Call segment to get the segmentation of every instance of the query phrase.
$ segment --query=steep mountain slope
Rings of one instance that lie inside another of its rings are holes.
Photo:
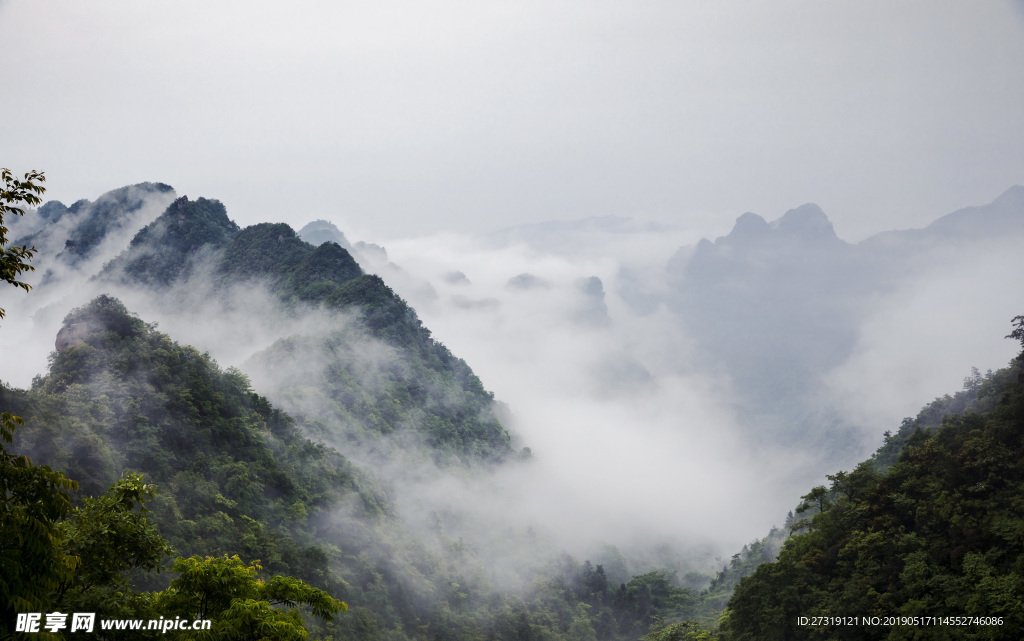
[[[818,487],[806,496],[802,509],[813,514],[801,533],[787,541],[777,561],[763,565],[740,582],[729,604],[724,639],[746,640],[943,638],[970,639],[1016,639],[1024,635],[1024,518],[1020,515],[1024,490],[1024,352],[1007,368],[985,378],[969,378],[962,393],[935,402],[888,440],[876,456],[850,472],[833,475],[831,488]],[[858,624],[802,625],[797,617],[857,617]],[[862,624],[859,617],[904,617],[895,623]],[[1018,317],[1014,337],[1024,341],[1024,318]]]
[[[259,558],[268,572],[294,575],[348,602],[352,609],[335,624],[317,624],[321,638],[356,639],[579,639],[625,640],[641,635],[655,617],[685,617],[702,606],[695,590],[675,585],[667,572],[650,572],[633,578],[564,556],[546,565],[543,558],[529,561],[541,569],[522,588],[501,588],[467,542],[446,536],[441,516],[430,532],[412,531],[393,514],[393,506],[380,485],[330,447],[305,439],[295,421],[252,391],[240,370],[223,371],[205,355],[176,343],[127,310],[118,300],[103,296],[69,314],[57,339],[50,370],[25,391],[0,387],[0,411],[13,411],[24,417],[27,425],[17,432],[14,447],[38,463],[60,468],[82,483],[82,495],[97,494],[126,472],[143,472],[159,493],[149,504],[152,520],[180,555],[240,554],[246,560]],[[508,536],[506,544],[523,546],[522,555],[546,554],[542,543]],[[169,576],[141,575],[133,577],[149,589],[164,587]]]
[[[206,356],[174,342],[131,313],[116,299],[101,297],[66,317],[48,375],[38,378],[30,391],[5,390],[2,405],[27,419],[28,426],[17,434],[16,445],[35,459],[65,471],[79,482],[84,495],[99,495],[127,470],[143,471],[162,488],[155,517],[164,534],[182,554],[238,552],[276,564],[292,565],[301,551],[294,542],[282,547],[271,530],[309,542],[305,531],[309,514],[337,505],[347,496],[360,497],[359,504],[375,515],[388,509],[365,479],[362,483],[370,489],[361,490],[358,473],[338,452],[304,439],[293,420],[253,392],[245,376],[236,370],[222,371]]]
[[[104,242],[117,242],[118,237],[133,233],[158,215],[175,197],[172,187],[161,183],[141,183],[110,191],[100,196],[96,201],[80,200],[67,207],[59,201],[50,201],[38,209],[37,217],[15,220],[12,231],[18,245],[36,246],[43,258],[42,266],[48,280],[53,278],[69,268],[80,266],[84,262],[101,255]]]
[[[225,207],[218,201],[201,198],[190,202],[186,196],[175,200],[160,217],[136,233],[133,237],[127,251],[116,260],[105,265],[102,275],[110,275],[119,269],[123,271],[125,279],[152,286],[166,286],[180,279],[188,277],[199,259],[205,256],[204,251],[224,247],[239,231],[238,226],[228,219]]]
[[[454,623],[440,615],[454,580],[496,598],[500,596],[481,579],[460,578],[466,567],[460,551],[444,552],[444,536],[412,533],[394,516],[392,504],[380,482],[356,468],[334,449],[303,437],[295,420],[252,391],[247,378],[238,370],[222,371],[208,356],[174,342],[136,316],[115,299],[103,296],[69,314],[59,335],[50,370],[25,391],[0,387],[0,409],[21,415],[27,424],[16,433],[14,448],[37,462],[64,470],[81,484],[81,495],[97,495],[126,472],[143,472],[159,492],[149,505],[153,522],[180,555],[240,555],[247,560],[260,559],[267,572],[295,575],[348,601],[353,609],[334,626],[319,632],[327,638],[372,639],[432,625],[453,630],[490,617],[486,610]],[[147,588],[163,587],[170,577],[136,576]]]
[[[323,429],[317,435],[331,439],[363,439],[368,433],[393,442],[383,450],[395,452],[398,436],[413,437],[435,449],[438,461],[498,461],[511,454],[510,438],[497,416],[495,402],[466,363],[431,338],[414,311],[377,276],[365,274],[346,249],[330,241],[315,247],[301,240],[288,225],[264,223],[241,229],[232,223],[221,203],[201,198],[192,202],[184,197],[175,201],[158,219],[135,235],[127,251],[104,267],[101,278],[113,283],[162,292],[171,288],[204,290],[215,298],[233,288],[265,288],[296,318],[320,309],[331,318],[309,334],[288,336],[251,361],[266,374],[259,378],[260,388],[297,416],[316,417]],[[373,377],[359,375],[373,370]]]

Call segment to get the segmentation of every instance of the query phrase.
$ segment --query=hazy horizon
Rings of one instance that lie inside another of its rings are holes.
[[[50,199],[94,198],[112,187],[144,181],[165,181],[183,194],[220,198],[240,223],[328,219],[364,238],[390,239],[446,231],[476,233],[525,223],[619,215],[720,230],[746,210],[771,219],[805,202],[816,202],[830,215],[841,238],[854,242],[884,229],[918,227],[947,211],[989,201],[1011,185],[1024,183],[1024,19],[1020,0],[970,5],[956,2],[864,3],[648,3],[642,6],[611,3],[389,3],[366,5],[309,1],[283,6],[265,2],[142,4],[120,0],[83,5],[46,1],[0,0],[0,54],[18,74],[0,108],[0,143],[5,167],[46,170]]]

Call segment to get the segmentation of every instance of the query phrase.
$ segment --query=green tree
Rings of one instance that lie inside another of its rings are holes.
[[[936,424],[921,423],[934,410],[954,407],[956,398],[939,399],[900,430],[901,451],[888,453],[892,462],[882,474],[870,460],[850,471],[829,475],[832,488],[816,487],[805,498],[800,508],[814,510],[810,525],[787,541],[776,562],[764,564],[738,584],[728,605],[728,616],[719,629],[723,637],[737,641],[944,638],[971,639],[1024,639],[1024,520],[1020,515],[1024,489],[1024,351],[1007,369],[986,377],[969,392],[973,402],[959,405],[959,413],[948,413]],[[867,628],[855,626],[801,626],[798,616],[883,616],[892,613],[908,616],[958,616],[1001,617],[1000,625],[957,629]],[[1024,317],[1017,316],[1010,338],[1024,340]]]
[[[1010,338],[1017,340],[1021,343],[1022,350],[1024,350],[1024,315],[1017,315],[1011,321],[1011,323],[1014,328],[1005,338]]]
[[[15,428],[23,424],[23,420],[6,412],[0,416],[0,638],[12,623],[16,612],[39,611],[48,603],[53,590],[76,568],[77,560],[63,553],[55,538],[58,522],[71,511],[69,492],[78,486],[62,473],[45,466],[36,466],[26,457],[8,452],[7,447],[12,441]]]
[[[264,640],[286,641],[307,639],[308,635],[299,608],[306,607],[315,615],[331,622],[334,614],[347,610],[347,605],[323,591],[291,577],[274,576],[267,580],[259,579],[261,567],[258,561],[248,565],[236,556],[194,557],[177,559],[171,569],[179,575],[164,592],[156,594],[155,609],[167,616],[212,620],[211,631],[178,633],[180,639]]]
[[[63,580],[56,591],[54,602],[56,607],[102,612],[123,618],[133,616],[138,607],[136,596],[131,593],[125,573],[131,570],[159,571],[162,561],[174,552],[150,521],[144,504],[156,494],[155,486],[145,483],[142,474],[127,473],[99,498],[85,498],[82,506],[75,508],[57,528],[57,535],[66,555],[79,559],[78,569]]]
[[[23,272],[35,270],[28,262],[36,252],[35,248],[21,247],[8,247],[7,234],[9,230],[3,223],[4,216],[8,214],[23,215],[25,211],[16,205],[23,203],[30,205],[38,205],[41,201],[39,197],[46,190],[40,183],[45,182],[44,173],[37,171],[32,171],[25,174],[23,180],[17,179],[8,168],[1,168],[0,176],[4,186],[0,189],[0,279],[27,291],[31,289],[30,284],[17,280]],[[0,320],[5,316],[5,310],[0,307]]]
[[[12,443],[15,430],[25,422],[19,417],[5,411],[0,414],[0,636],[4,636],[18,611],[41,610],[49,601],[52,591],[76,568],[77,560],[64,554],[56,542],[55,534],[58,522],[69,512],[71,506],[68,492],[78,487],[62,473],[45,466],[35,466],[28,457],[9,452],[7,446]],[[2,222],[5,214],[24,215],[18,204],[39,205],[45,179],[41,172],[31,171],[20,181],[8,169],[2,168],[0,174],[3,186],[0,190],[0,280],[27,290],[31,287],[18,279],[22,273],[34,269],[28,263],[35,252],[34,248],[8,246],[7,229]],[[5,311],[0,307],[0,319]]]
[[[703,628],[699,622],[695,620],[688,620],[683,622],[673,623],[650,633],[641,638],[641,641],[698,641],[713,640],[719,638],[715,631]]]

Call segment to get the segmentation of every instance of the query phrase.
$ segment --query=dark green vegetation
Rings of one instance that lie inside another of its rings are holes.
[[[63,251],[59,256],[72,265],[90,255],[102,240],[114,230],[123,226],[127,215],[141,209],[149,195],[154,193],[167,194],[174,193],[170,186],[160,183],[142,183],[108,192],[93,203],[83,200],[78,201],[63,211],[53,202],[49,212],[51,224],[65,215],[88,211],[88,215],[82,217],[67,240]]]
[[[136,235],[127,252],[106,266],[103,277],[133,285],[162,288],[178,285],[213,288],[212,297],[233,287],[265,287],[295,314],[315,307],[339,315],[359,317],[354,326],[340,318],[329,331],[314,336],[296,336],[280,342],[255,361],[278,373],[270,391],[280,398],[290,399],[289,410],[305,424],[317,427],[316,436],[361,440],[413,433],[432,448],[439,462],[501,461],[511,454],[509,435],[497,417],[493,395],[487,392],[467,364],[433,339],[412,309],[377,276],[365,274],[346,249],[331,241],[315,247],[301,240],[288,225],[264,223],[239,230],[218,201],[176,199],[163,215]],[[382,344],[385,360],[360,358],[369,343]],[[372,385],[364,374],[373,368]]]
[[[59,338],[62,348],[53,356],[49,376],[38,378],[29,392],[8,392],[5,404],[30,420],[17,441],[23,448],[76,478],[85,494],[101,494],[125,470],[145,471],[151,481],[161,484],[161,506],[153,519],[179,552],[217,554],[231,552],[264,559],[272,570],[303,563],[300,548],[284,550],[250,518],[300,533],[308,511],[337,503],[344,493],[358,491],[358,482],[349,464],[336,452],[303,438],[292,419],[252,392],[246,378],[238,371],[222,372],[207,356],[177,344],[130,313],[115,299],[102,297],[69,315]],[[197,521],[181,518],[181,513],[210,515]],[[367,493],[361,504],[374,506],[374,498]]]
[[[62,272],[71,267],[79,266],[85,261],[96,256],[103,242],[114,236],[132,232],[147,215],[145,208],[159,206],[173,198],[174,192],[170,186],[160,183],[139,183],[107,192],[92,202],[82,199],[68,206],[58,201],[49,201],[36,211],[36,221],[20,221],[16,231],[19,244],[33,245],[53,260],[41,282],[50,283],[55,276],[54,267],[59,267],[57,271]]]
[[[257,580],[256,567],[241,568],[245,581],[227,580],[233,569],[237,575],[238,556],[224,562],[211,558],[178,559],[172,568],[180,574],[166,591],[155,593],[133,592],[125,574],[159,570],[165,557],[174,553],[149,519],[143,505],[156,491],[137,474],[127,473],[102,496],[86,499],[73,508],[69,493],[79,489],[78,483],[46,465],[34,465],[29,457],[8,452],[16,431],[25,424],[22,418],[6,411],[0,413],[0,635],[8,639],[16,629],[15,618],[44,612],[74,609],[115,616],[154,619],[158,613],[215,620],[219,625],[216,639],[303,639],[309,636],[304,622],[295,607],[305,606],[328,623],[347,606],[324,592],[291,577],[273,576],[269,581]],[[0,272],[5,282],[29,291],[30,286],[17,280],[21,273],[34,269],[27,262],[36,251],[25,247],[8,248],[3,215],[23,215],[19,203],[38,204],[45,176],[32,171],[19,180],[3,168],[4,189],[0,194]],[[84,341],[89,332],[121,337],[143,329],[116,302],[103,297],[83,312],[85,325],[65,346]],[[38,622],[21,630],[59,639],[63,635],[40,632]],[[198,638],[185,632],[174,638]],[[156,633],[137,636],[152,638]]]
[[[651,572],[615,585],[600,567],[563,557],[518,595],[498,590],[462,543],[454,540],[441,550],[421,543],[394,518],[386,496],[333,449],[307,440],[291,418],[254,393],[240,371],[221,371],[207,356],[177,344],[129,312],[116,300],[103,296],[68,316],[47,376],[37,378],[29,391],[2,389],[0,406],[23,415],[28,423],[18,430],[15,447],[79,480],[83,496],[72,510],[66,491],[45,517],[61,535],[57,558],[78,557],[75,573],[56,574],[37,607],[93,608],[104,616],[143,617],[192,612],[187,606],[194,597],[179,596],[193,574],[225,572],[232,576],[255,576],[256,570],[236,558],[259,559],[268,572],[297,576],[303,594],[332,594],[354,605],[351,612],[333,623],[308,622],[315,634],[338,639],[633,639],[646,632],[653,620],[697,617],[709,609],[694,589],[677,587],[665,573]],[[234,600],[256,598],[240,588],[224,596],[218,622],[235,621]],[[171,549],[193,558],[176,561],[171,571],[183,573],[168,586],[166,576],[151,573],[162,567]],[[71,489],[61,474],[46,470],[47,484]],[[314,600],[299,601],[317,611]]]
[[[1024,352],[1009,367],[986,377],[971,375],[958,395],[938,399],[891,436],[875,457],[850,472],[830,476],[832,488],[818,487],[806,496],[802,511],[814,515],[802,525],[804,532],[788,540],[776,562],[763,565],[739,583],[729,605],[723,638],[740,640],[807,639],[1024,639]],[[933,626],[798,626],[798,616],[902,616],[926,617],[1001,617],[1003,625]],[[1024,341],[1024,317],[1016,317],[1013,338]]]
[[[164,214],[136,234],[132,240],[127,254],[105,268],[107,273],[113,270],[115,265],[123,270],[125,277],[142,284],[164,286],[189,275],[195,263],[195,258],[204,248],[224,246],[240,229],[228,218],[224,206],[218,201],[202,198],[190,202],[185,196],[174,201]]]
[[[466,365],[432,340],[411,309],[375,276],[366,276],[339,245],[314,248],[298,240],[285,225],[261,225],[238,231],[215,200],[181,201],[139,235],[128,254],[106,268],[107,277],[119,277],[148,288],[171,288],[200,274],[214,277],[220,289],[251,282],[265,283],[289,306],[313,305],[349,313],[346,322],[323,338],[296,337],[276,344],[274,351],[327,348],[328,387],[313,391],[341,401],[311,423],[291,418],[255,393],[241,371],[223,371],[205,355],[172,340],[105,295],[67,316],[46,376],[36,377],[30,390],[0,389],[0,406],[27,417],[11,447],[64,472],[32,466],[51,503],[36,502],[27,516],[5,520],[21,533],[29,517],[43,524],[36,560],[11,566],[30,570],[9,593],[29,596],[16,611],[93,610],[107,617],[211,616],[219,638],[249,638],[245,620],[298,624],[297,614],[270,607],[275,603],[305,607],[308,613],[330,615],[339,596],[354,607],[335,621],[306,616],[305,625],[321,638],[392,639],[630,639],[646,631],[655,617],[688,616],[700,602],[693,589],[678,587],[662,572],[610,582],[602,569],[567,557],[552,563],[522,590],[499,589],[470,546],[447,536],[439,520],[435,533],[412,533],[395,517],[386,489],[353,467],[337,451],[304,436],[333,429],[337,415],[361,429],[365,441],[405,430],[421,435],[419,441],[394,441],[414,450],[424,443],[439,462],[495,462],[508,455],[508,435],[493,417],[493,400]],[[266,590],[286,579],[253,583],[261,568],[242,560],[260,560],[267,572],[289,575],[291,599]],[[376,352],[373,389],[365,388],[367,349]],[[28,501],[12,490],[7,505],[24,512]],[[270,638],[301,638],[296,626],[287,634],[278,628]],[[5,470],[28,458],[5,455]],[[293,392],[305,392],[314,381],[297,380]],[[221,592],[203,600],[211,585],[222,585]],[[32,543],[27,537],[18,552],[22,559]],[[220,604],[212,610],[194,605],[212,600]],[[171,551],[181,557],[169,567]]]

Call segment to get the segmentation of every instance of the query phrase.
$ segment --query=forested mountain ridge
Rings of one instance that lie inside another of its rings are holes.
[[[158,219],[136,234],[127,250],[104,267],[101,280],[159,290],[173,286],[208,288],[212,294],[251,284],[266,286],[279,301],[297,314],[313,307],[358,318],[357,327],[338,320],[335,330],[326,325],[315,335],[288,336],[254,361],[267,363],[267,392],[284,403],[292,414],[319,418],[320,436],[366,440],[368,434],[389,438],[395,451],[393,433],[414,434],[436,450],[438,461],[500,461],[511,454],[510,436],[498,418],[492,393],[487,392],[467,364],[431,337],[412,308],[375,275],[365,274],[348,251],[332,241],[315,247],[301,240],[288,225],[264,223],[241,229],[228,219],[224,206],[216,200],[177,198]],[[361,363],[359,345],[377,340],[389,348],[385,365]],[[373,368],[378,376],[371,386],[360,373]],[[293,369],[297,376],[278,375]]]
[[[326,510],[351,503],[369,521],[386,518],[389,508],[382,492],[334,450],[304,438],[291,419],[252,391],[247,379],[237,370],[222,371],[205,355],[174,342],[131,313],[118,300],[102,296],[67,316],[48,375],[37,377],[29,391],[0,387],[0,410],[21,416],[27,423],[15,431],[12,448],[30,461],[67,471],[73,480],[75,508],[63,520],[49,525],[58,535],[50,538],[69,556],[59,582],[40,584],[53,606],[76,607],[110,617],[150,617],[197,612],[173,594],[186,594],[176,587],[158,594],[134,590],[165,588],[170,577],[154,575],[169,554],[195,555],[174,565],[177,572],[215,567],[218,558],[241,554],[248,560],[262,559],[266,571],[294,574],[334,593],[346,591],[312,519]],[[10,630],[14,620],[5,602],[0,630]],[[305,602],[300,584],[292,584],[293,603]],[[228,593],[242,587],[224,582],[218,589]],[[325,593],[305,592],[326,604]],[[204,610],[220,621],[220,610]]]
[[[174,189],[165,184],[147,182],[127,186],[104,193],[93,202],[82,198],[68,207],[58,201],[50,201],[39,207],[35,216],[10,220],[12,234],[19,245],[33,246],[45,255],[51,264],[44,274],[44,282],[60,277],[69,268],[80,267],[83,263],[99,256],[104,242],[126,234],[134,233],[140,224],[145,224],[163,210],[175,196]]]
[[[523,583],[514,588],[501,587],[473,544],[445,530],[464,515],[457,512],[436,513],[429,531],[408,527],[396,514],[388,477],[374,480],[332,447],[309,440],[304,434],[337,434],[338,416],[359,428],[363,441],[388,440],[406,452],[435,452],[432,462],[497,462],[508,455],[508,434],[493,418],[493,400],[465,364],[432,339],[413,311],[375,276],[363,274],[339,245],[310,246],[298,240],[287,226],[265,224],[238,230],[217,201],[180,199],[140,234],[121,258],[109,264],[92,284],[118,291],[136,291],[175,304],[178,292],[194,287],[213,302],[219,292],[268,290],[296,320],[311,310],[326,311],[327,328],[281,340],[264,355],[281,372],[297,364],[311,373],[310,380],[295,377],[280,396],[314,394],[337,403],[312,419],[290,417],[254,391],[246,376],[234,368],[223,372],[206,354],[174,342],[110,296],[102,296],[69,313],[57,335],[49,370],[27,390],[2,389],[0,406],[27,419],[11,448],[82,480],[77,500],[99,495],[124,473],[146,472],[152,523],[180,554],[241,555],[247,562],[259,557],[267,571],[292,574],[353,605],[341,620],[315,628],[322,637],[357,639],[631,639],[644,632],[657,616],[685,616],[701,604],[694,589],[681,587],[668,572],[647,572],[631,579],[624,561],[612,572],[563,556],[550,563],[550,551],[523,523],[499,532],[491,545],[509,547],[504,563],[522,554],[513,571]],[[138,587],[163,588],[168,577],[135,574]],[[312,363],[313,354],[325,355],[326,378]],[[467,481],[490,466],[458,471]]]
[[[156,220],[134,234],[127,250],[104,266],[101,277],[136,282],[147,285],[166,286],[178,280],[189,276],[197,261],[205,257],[207,252],[223,248],[239,231],[239,227],[229,219],[225,208],[219,201],[202,198],[192,201],[185,196],[176,199]]]
[[[254,392],[239,370],[222,371],[208,356],[175,342],[127,310],[118,300],[103,296],[67,315],[48,374],[36,378],[30,390],[0,388],[0,410],[19,413],[26,423],[16,434],[12,448],[81,482],[76,500],[98,495],[124,475],[142,472],[157,495],[148,502],[154,537],[163,536],[179,555],[240,555],[244,560],[260,559],[267,572],[290,574],[347,601],[353,608],[334,623],[306,622],[321,637],[375,641],[387,639],[594,639],[627,641],[644,633],[656,618],[693,617],[708,610],[695,590],[677,586],[668,572],[651,572],[613,583],[602,567],[563,556],[535,576],[524,590],[507,591],[493,584],[467,544],[446,538],[441,525],[429,536],[407,530],[395,517],[385,491],[331,447],[305,439],[294,420]],[[139,588],[163,588],[171,577],[136,572],[130,575]],[[102,615],[134,616],[119,600],[116,610],[98,609]]]
[[[163,489],[154,514],[162,532],[181,553],[243,553],[252,558],[262,558],[272,566],[283,557],[262,525],[305,539],[308,515],[335,505],[348,495],[359,496],[358,504],[375,516],[388,511],[385,499],[338,452],[303,437],[292,419],[252,391],[247,378],[237,370],[222,371],[205,355],[174,342],[131,313],[116,299],[101,297],[68,315],[48,375],[37,378],[29,391],[3,389],[3,406],[26,419],[26,427],[18,431],[15,444],[35,459],[67,472],[87,495],[99,495],[127,470],[143,472]]]
[[[740,581],[728,605],[721,638],[738,640],[861,639],[1017,639],[1024,636],[1024,516],[1024,351],[1008,368],[985,377],[970,376],[962,393],[937,400],[887,441],[875,456],[851,471],[830,476],[832,488],[818,487],[804,497],[802,510],[814,515],[803,523],[803,532],[786,541],[777,561],[759,566],[752,575]],[[918,622],[892,626],[800,625],[798,617],[918,616]],[[1017,317],[1011,337],[1024,342],[1024,317]],[[971,617],[963,626],[951,624],[944,617]]]

